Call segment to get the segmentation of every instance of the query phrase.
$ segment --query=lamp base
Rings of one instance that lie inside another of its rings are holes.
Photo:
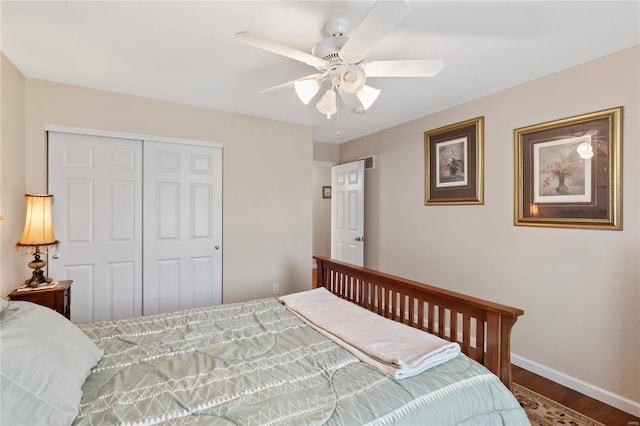
[[[40,259],[40,253],[38,249],[34,255],[34,260],[27,265],[34,270],[31,278],[25,281],[25,284],[33,288],[36,288],[43,284],[51,283],[52,279],[44,276],[44,271],[41,269],[46,265],[46,261]]]
[[[34,270],[33,274],[31,278],[25,281],[24,283],[30,287],[35,288],[51,283],[52,279],[44,276],[44,271],[40,270]]]

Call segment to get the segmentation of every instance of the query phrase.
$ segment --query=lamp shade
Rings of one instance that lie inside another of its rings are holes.
[[[27,208],[23,233],[17,245],[22,246],[39,246],[57,244],[52,225],[51,205],[52,195],[40,195],[26,194]]]
[[[301,101],[306,105],[310,102],[310,101],[318,92],[320,88],[319,82],[315,79],[303,79],[301,80],[297,80],[294,82],[294,86],[296,93]]]
[[[316,106],[319,112],[326,115],[328,119],[337,112],[337,102],[336,93],[333,89],[329,89],[322,97],[318,102]]]
[[[364,85],[357,94],[357,97],[360,101],[364,109],[364,110],[368,110],[375,101],[380,94],[380,90],[366,85]]]

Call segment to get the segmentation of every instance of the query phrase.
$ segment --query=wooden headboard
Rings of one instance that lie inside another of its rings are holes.
[[[341,298],[351,301],[380,315],[428,332],[450,341],[457,341],[466,355],[481,363],[498,376],[507,387],[511,388],[510,332],[518,317],[524,314],[524,310],[499,304],[369,269],[360,267],[320,256],[314,256],[317,263],[317,287],[324,287]]]

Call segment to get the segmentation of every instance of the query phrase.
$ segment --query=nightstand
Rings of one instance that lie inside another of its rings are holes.
[[[58,281],[60,282],[55,287],[42,289],[37,289],[20,291],[17,289],[13,291],[9,294],[9,300],[18,301],[26,301],[35,303],[55,310],[66,317],[68,319],[70,319],[70,288],[73,281],[71,280]]]

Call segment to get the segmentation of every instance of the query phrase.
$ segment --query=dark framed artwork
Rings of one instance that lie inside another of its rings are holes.
[[[514,130],[515,156],[515,200],[514,219],[515,225],[578,228],[621,229],[621,153],[622,107],[610,109],[521,128]]]
[[[325,199],[330,199],[331,197],[331,186],[323,186],[322,189],[322,198]]]
[[[434,204],[483,204],[484,187],[483,180],[483,148],[484,116],[432,130],[424,133],[425,173],[425,205]]]

